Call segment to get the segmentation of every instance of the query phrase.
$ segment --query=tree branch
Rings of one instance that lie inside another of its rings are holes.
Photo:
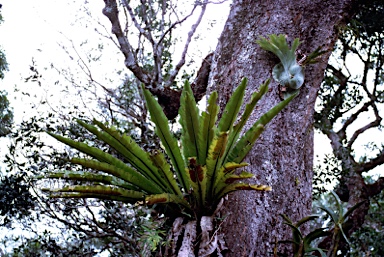
[[[367,187],[367,192],[370,198],[371,197],[378,195],[383,189],[384,191],[384,177],[380,177],[376,182],[372,184],[368,184]]]
[[[132,47],[129,42],[127,38],[124,34],[121,27],[118,15],[118,8],[116,0],[104,0],[105,6],[102,11],[105,16],[109,19],[112,25],[112,32],[116,37],[120,46],[120,51],[124,54],[125,58],[125,64],[128,69],[132,71],[135,76],[142,82],[147,85],[151,84],[151,78],[143,68],[138,65],[137,60]]]
[[[375,168],[380,165],[384,164],[384,149],[381,149],[380,153],[374,158],[373,158],[366,162],[362,164],[360,164],[361,169],[359,171],[360,173],[365,172],[367,172]]]
[[[368,109],[371,104],[370,102],[367,102],[357,111],[350,116],[344,123],[341,129],[337,132],[341,138],[345,139],[346,135],[346,131],[349,125],[350,125],[355,121],[356,121],[359,115],[364,112],[368,111]]]
[[[179,25],[185,21],[190,17],[192,16],[197,7],[197,4],[195,4],[191,12],[186,16],[182,19],[175,22],[161,35],[159,41],[158,40],[157,44],[161,44],[164,39],[172,30],[173,29],[178,25]]]
[[[202,98],[206,93],[207,85],[208,85],[209,75],[211,70],[211,66],[213,57],[213,53],[210,53],[204,58],[200,68],[193,83],[191,85],[192,90],[196,100],[196,102],[200,101]]]
[[[366,131],[367,130],[371,128],[376,127],[380,125],[382,119],[381,117],[376,115],[376,119],[368,124],[355,131],[353,135],[349,141],[347,147],[350,148],[351,148],[354,143],[358,137],[360,135]]]
[[[126,0],[122,0],[123,3],[126,9],[127,9],[133,23],[140,33],[140,34],[144,35],[145,38],[148,39],[151,44],[154,45],[155,43],[153,39],[152,34],[148,32],[149,30],[142,28],[138,22],[132,9]],[[143,17],[143,19],[148,27],[150,27],[149,26],[146,14],[144,12]],[[146,5],[142,3],[142,5],[143,5],[145,6]]]
[[[171,88],[178,74],[185,63],[187,52],[193,37],[197,29],[200,24],[205,13],[208,0],[204,0],[203,3],[196,1],[191,12],[183,18],[175,22],[165,30],[164,26],[160,24],[160,30],[161,34],[158,41],[154,40],[151,30],[147,31],[151,27],[150,18],[145,12],[143,15],[143,22],[147,25],[146,29],[142,27],[139,22],[127,0],[122,1],[125,8],[129,14],[131,20],[139,32],[140,36],[143,35],[149,42],[152,46],[154,62],[154,68],[151,73],[147,73],[143,68],[138,65],[138,58],[127,38],[122,31],[118,15],[118,8],[116,0],[104,0],[105,6],[103,13],[110,21],[112,25],[112,32],[116,37],[121,50],[125,57],[125,64],[128,69],[132,71],[135,76],[148,87],[152,94],[156,95],[160,104],[161,104],[168,119],[173,119],[178,115],[179,102],[181,93]],[[189,32],[179,61],[171,72],[166,82],[162,74],[163,63],[162,59],[164,48],[164,40],[176,26],[182,23],[193,15],[198,6],[201,6],[201,10],[196,21],[192,26]],[[196,96],[198,101],[205,94],[206,88],[205,82],[210,70],[210,65],[211,61],[207,59],[204,70],[206,74],[199,77],[193,88],[197,91]],[[165,10],[161,9],[162,20],[160,23],[164,20]]]
[[[329,116],[330,116],[332,112],[336,107],[341,105],[343,100],[343,90],[345,90],[347,86],[348,78],[350,77],[345,76],[342,71],[337,69],[331,65],[328,64],[327,69],[327,71],[331,72],[338,80],[338,85],[339,85],[333,94],[328,101],[323,101],[323,108],[320,113],[321,118],[322,117],[326,117],[330,122],[332,126],[335,121],[336,121],[339,116],[340,115],[337,115],[331,119]],[[321,130],[327,129],[323,126],[315,126]],[[340,133],[339,134],[340,138],[345,138],[345,136]]]
[[[195,24],[193,24],[190,31],[189,31],[187,40],[184,46],[184,47],[181,58],[179,62],[176,66],[174,70],[172,72],[169,79],[166,83],[167,86],[173,85],[172,84],[181,68],[185,63],[185,58],[191,41],[194,34],[195,34],[196,30],[200,23],[204,15],[206,9],[207,1],[208,0],[205,0],[201,5],[201,11],[199,16]]]

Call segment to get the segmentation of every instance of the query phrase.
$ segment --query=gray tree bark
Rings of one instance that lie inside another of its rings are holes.
[[[354,1],[350,0],[244,0],[234,0],[231,10],[214,55],[209,86],[211,90],[218,90],[220,97],[220,106],[224,105],[242,77],[247,77],[249,81],[247,96],[251,95],[265,79],[270,78],[273,66],[279,62],[273,55],[261,49],[255,42],[259,37],[271,34],[286,34],[289,42],[298,37],[302,43],[298,49],[304,54],[308,54],[320,46],[329,52],[323,55],[320,62],[307,68],[305,82],[298,97],[270,123],[246,161],[252,165],[247,169],[255,174],[255,183],[271,185],[274,191],[265,193],[245,192],[232,193],[226,202],[222,215],[225,219],[222,227],[229,250],[226,256],[271,256],[276,240],[288,239],[291,234],[289,227],[282,224],[279,214],[287,214],[294,222],[310,214],[312,201],[313,151],[313,118],[315,101],[328,59],[337,38],[337,29],[353,12]],[[249,123],[253,123],[258,117],[280,101],[278,85],[274,81],[270,86],[270,90],[260,103]],[[290,249],[279,245],[279,251],[289,253]]]

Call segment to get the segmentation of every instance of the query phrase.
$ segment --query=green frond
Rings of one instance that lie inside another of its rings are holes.
[[[230,180],[229,178],[231,177],[236,169],[244,167],[250,165],[247,163],[240,163],[228,162],[221,166],[221,167],[218,171],[216,176],[214,179],[214,184],[213,189],[214,187],[214,193],[216,193],[222,189],[224,187],[228,185]],[[226,183],[227,178],[229,179],[227,182]],[[238,175],[233,175],[236,176]]]
[[[320,206],[319,208],[328,214],[334,224],[337,224],[339,220],[338,217],[337,212],[336,214],[333,210],[326,206]]]
[[[213,196],[213,192],[215,181],[217,177],[217,173],[220,168],[221,168],[222,162],[222,158],[225,151],[228,137],[228,132],[219,132],[215,137],[212,142],[210,147],[209,148],[208,156],[206,162],[207,170],[207,174],[209,181],[210,179],[209,184],[207,189],[208,191],[208,197],[212,197]]]
[[[295,53],[298,48],[298,47],[300,44],[301,43],[298,38],[295,38],[293,42],[292,41],[291,52],[293,52],[294,55]]]
[[[270,191],[273,189],[269,186],[265,185],[257,185],[241,183],[234,183],[236,184],[231,184],[227,186],[220,191],[215,197],[215,199],[220,199],[229,193],[234,191],[243,190],[265,191]]]
[[[313,252],[318,252],[321,256],[325,256],[323,250],[319,248],[312,248],[313,241],[319,238],[330,235],[330,232],[326,228],[322,228],[316,229],[312,231],[305,236],[301,232],[299,227],[304,224],[317,218],[319,218],[319,215],[310,215],[303,218],[294,224],[292,220],[288,218],[288,216],[284,214],[280,214],[283,218],[285,220],[284,224],[288,225],[292,231],[292,240],[285,241],[293,244],[293,248],[294,256],[313,256],[311,255],[307,255]]]
[[[331,233],[328,231],[326,231],[326,228],[319,228],[312,231],[305,236],[303,240],[304,246],[304,247],[309,253],[309,251],[313,251],[315,250],[311,248],[311,245],[313,242],[315,240],[322,237],[328,236]]]
[[[267,112],[261,116],[255,124],[256,126],[259,124],[261,124],[265,126],[284,108],[299,94],[297,93],[293,95],[292,95],[288,98],[280,102],[272,108]]]
[[[91,198],[105,200],[116,201],[133,204],[136,204],[139,200],[135,198],[131,198],[127,197],[110,195],[101,194],[87,193],[67,192],[59,193],[61,194],[55,193],[54,194],[51,190],[45,189],[46,190],[42,189],[44,191],[49,191],[48,197],[53,198],[61,198],[76,199],[80,199]]]
[[[295,93],[286,99],[277,104],[266,113],[262,115],[244,135],[240,139],[235,146],[233,150],[230,154],[227,161],[241,162],[252,148],[254,144],[264,129],[265,126],[287,105],[296,97],[298,93]]]
[[[207,163],[208,165],[208,160],[211,161],[216,161],[223,157],[224,151],[226,147],[227,143],[228,135],[229,132],[228,131],[226,132],[219,132],[217,136],[215,137],[210,146],[208,154]],[[213,166],[216,167],[217,167],[217,165]]]
[[[344,231],[343,226],[342,224],[338,224],[339,230],[346,241],[350,246],[351,244],[351,243],[348,238],[345,232]]]
[[[364,204],[368,202],[365,200],[362,201],[349,208],[344,214],[342,218],[343,221],[346,221],[348,219],[349,215],[350,215],[358,208]]]
[[[279,214],[285,221],[287,223],[293,224],[293,221],[285,214]]]
[[[263,49],[271,52],[275,54],[280,60],[284,66],[288,67],[295,63],[296,63],[296,55],[295,53],[300,43],[299,39],[297,37],[292,43],[292,47],[290,48],[288,44],[286,39],[286,35],[282,34],[278,35],[272,34],[273,35],[269,35],[269,41],[267,38],[261,37],[260,38],[260,39],[256,41]]]
[[[330,191],[331,195],[334,199],[336,204],[337,213],[338,213],[337,221],[341,221],[341,220],[343,216],[344,209],[341,201],[338,195],[333,191]]]
[[[253,178],[254,176],[254,174],[247,172],[243,171],[239,174],[227,174],[220,178],[215,185],[214,192],[215,196],[216,195],[223,191],[230,185],[245,179]]]
[[[148,205],[152,205],[160,203],[174,203],[183,206],[188,209],[191,209],[191,207],[188,202],[184,199],[176,195],[167,193],[163,193],[161,194],[151,195],[146,197],[145,199],[145,203]]]
[[[224,177],[224,182],[226,185],[231,184],[236,181],[241,180],[252,178],[254,177],[254,174],[247,172],[243,171],[239,174],[229,174],[225,176]]]
[[[156,127],[155,133],[159,137],[164,148],[172,163],[179,180],[181,184],[186,192],[190,187],[188,179],[185,172],[185,165],[176,138],[172,134],[169,128],[168,121],[161,107],[149,91],[142,85],[142,88],[148,110],[150,112],[151,120],[155,123]]]
[[[235,90],[229,100],[222,114],[222,116],[219,122],[218,127],[218,131],[221,132],[229,131],[231,130],[234,123],[237,119],[240,108],[242,106],[245,90],[247,83],[247,79],[243,78],[239,85]]]
[[[250,100],[246,105],[245,109],[240,119],[236,125],[234,126],[232,131],[229,135],[228,144],[225,155],[224,160],[227,160],[229,154],[232,153],[233,156],[232,150],[240,135],[244,126],[248,120],[257,103],[266,92],[268,92],[268,86],[270,82],[269,78],[266,82],[261,85],[260,86],[259,91],[254,92],[252,95]]]
[[[327,257],[327,256],[323,250],[319,248],[315,247],[316,248],[307,248],[309,249],[305,252],[309,253],[314,252],[318,252],[320,255],[320,257]],[[305,255],[311,257],[315,257],[319,255]]]
[[[283,223],[287,225],[291,228],[291,229],[294,236],[293,237],[293,242],[298,245],[300,245],[300,244],[302,240],[303,236],[299,228],[293,224],[291,223],[285,222],[287,223]]]
[[[221,168],[219,172],[219,173],[224,175],[231,174],[232,174],[236,169],[248,166],[249,164],[244,162],[240,163],[230,162],[226,162]]]
[[[244,111],[239,121],[234,127],[234,132],[233,134],[237,136],[233,137],[237,140],[238,136],[243,128],[255,107],[258,102],[264,94],[268,92],[268,85],[270,84],[270,80],[269,78],[266,82],[261,85],[260,86],[259,91],[254,92],[251,97],[250,101],[247,103]]]
[[[89,168],[107,173],[123,180],[135,186],[148,193],[153,194],[162,192],[162,189],[156,184],[152,181],[144,177],[133,169],[126,165],[121,168],[114,166],[104,162],[95,161],[95,160],[88,159],[72,158],[70,162],[81,165],[84,167]]]
[[[58,135],[52,133],[48,131],[46,132],[48,134],[56,139],[61,142],[81,152],[93,157],[98,160],[100,161],[109,163],[114,165],[118,167],[120,167],[126,164],[120,160],[105,152],[95,147],[92,147],[84,143],[75,141],[71,139]]]
[[[183,147],[184,157],[185,161],[187,161],[189,157],[196,157],[200,164],[203,157],[203,153],[200,153],[200,135],[199,130],[200,126],[199,121],[199,111],[193,95],[193,93],[189,84],[186,80],[184,87],[184,89],[181,95],[179,112],[180,116],[179,122],[182,127],[182,134],[181,139]]]
[[[153,163],[158,169],[161,179],[167,183],[167,188],[169,188],[173,189],[173,193],[178,194],[176,195],[182,196],[182,193],[174,177],[174,175],[168,162],[167,162],[163,153],[159,151],[154,151],[150,157]]]
[[[320,56],[328,52],[329,51],[323,51],[322,52],[321,47],[319,47],[312,52],[313,53],[308,54],[308,55],[305,59],[301,64],[303,66],[310,65],[308,64],[313,64],[317,63]]]
[[[199,139],[200,139],[199,145],[201,157],[200,164],[204,165],[206,164],[206,160],[208,153],[209,147],[211,144],[213,139],[216,132],[214,126],[216,122],[219,109],[216,102],[218,97],[217,92],[212,92],[208,100],[207,110],[203,112],[200,117],[200,135]]]
[[[78,123],[100,139],[101,140],[109,145],[118,152],[139,172],[144,176],[156,183],[160,187],[164,190],[170,190],[166,186],[164,181],[160,178],[157,172],[157,168],[153,165],[150,159],[149,154],[139,147],[133,139],[127,135],[123,135],[114,129],[108,128],[103,124],[95,119],[94,122],[103,131],[99,131],[96,127],[86,123],[80,120],[77,120]]]
[[[43,178],[58,179],[68,180],[79,181],[94,183],[102,183],[106,185],[112,185],[124,188],[130,190],[140,190],[139,188],[117,177],[109,175],[96,174],[91,172],[87,172],[81,171],[82,172],[70,171],[66,170],[64,171],[59,171],[46,174]]]
[[[50,190],[51,197],[62,198],[92,198],[111,199],[115,198],[123,200],[126,202],[136,202],[144,199],[144,194],[141,192],[131,190],[127,190],[122,188],[109,186],[99,185],[78,185],[74,186],[69,186],[59,189]]]
[[[233,149],[229,154],[227,161],[232,162],[242,162],[248,153],[252,148],[254,144],[264,130],[264,125],[260,124],[251,127],[242,137],[237,143]]]
[[[298,227],[305,223],[309,221],[315,220],[315,219],[319,218],[319,215],[315,214],[311,215],[309,215],[303,218],[296,223],[295,226]]]
[[[124,170],[128,167],[124,162],[117,158],[95,147],[92,147],[84,143],[75,141],[71,139],[58,135],[54,134],[50,132],[46,132],[50,135],[59,141],[75,149],[92,157],[101,162],[107,163],[120,169]]]

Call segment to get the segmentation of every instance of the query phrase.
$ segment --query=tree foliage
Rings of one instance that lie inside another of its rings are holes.
[[[0,137],[2,137],[6,135],[10,132],[10,128],[12,124],[13,120],[13,113],[8,100],[6,92],[2,89],[0,89]],[[8,65],[4,51],[0,48],[0,80],[4,78],[4,74],[8,69]],[[1,13],[1,8],[0,10],[0,25],[3,21]]]
[[[7,63],[5,54],[0,47],[0,79],[3,79],[4,77],[4,72],[8,70],[8,63]],[[3,18],[1,12],[1,6],[0,8],[0,25],[3,21]]]
[[[27,174],[23,173],[19,173],[19,174],[7,176],[1,176],[0,185],[0,215],[3,219],[0,225],[1,226],[8,224],[13,218],[20,219],[25,216],[29,215],[35,204],[34,202],[34,198],[29,191],[29,187],[28,178]]]
[[[0,91],[0,137],[6,136],[6,135],[10,133],[12,124],[13,124],[13,114],[9,101],[7,97],[7,93],[4,91]]]

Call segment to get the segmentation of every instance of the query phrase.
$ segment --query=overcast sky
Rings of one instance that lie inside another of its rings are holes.
[[[33,115],[28,107],[28,114],[23,106],[28,106],[30,101],[37,101],[13,92],[15,85],[20,89],[33,93],[38,98],[48,97],[52,94],[58,93],[63,86],[63,79],[48,70],[51,63],[60,68],[68,67],[76,73],[76,55],[72,61],[60,45],[70,48],[72,41],[80,54],[84,54],[98,42],[104,43],[103,62],[99,62],[99,72],[94,72],[93,76],[102,80],[108,77],[114,77],[117,70],[127,72],[123,64],[124,59],[113,44],[103,39],[95,32],[95,28],[102,30],[92,19],[100,21],[110,30],[110,25],[108,20],[101,12],[105,2],[98,0],[94,0],[86,5],[90,10],[92,18],[84,12],[84,1],[40,0],[31,1],[27,0],[16,1],[12,0],[0,0],[3,6],[2,11],[4,22],[0,27],[0,45],[5,51],[10,71],[6,73],[5,79],[0,82],[0,89],[6,89],[9,93],[9,98],[14,108],[16,123]],[[188,57],[195,57],[198,65],[208,52],[214,50],[224,22],[228,13],[228,2],[224,5],[209,6],[205,15],[206,19],[202,21],[200,31],[203,35],[192,44]],[[32,63],[32,57],[35,61],[40,72],[43,73],[45,82],[50,85],[49,89],[36,88],[36,83],[24,83],[24,79],[30,75],[29,67]],[[185,36],[189,30],[189,24],[185,31]],[[58,80],[58,84],[54,85]]]
[[[85,39],[95,33],[79,26],[77,11],[80,9],[80,1],[71,3],[70,1],[49,0],[23,1],[2,0],[2,13],[4,18],[4,22],[0,27],[0,33],[1,37],[0,44],[5,51],[7,60],[9,64],[9,71],[5,75],[5,79],[1,81],[0,88],[7,90],[10,96],[9,98],[14,108],[16,122],[20,122],[23,118],[27,118],[33,113],[25,114],[25,107],[29,105],[29,101],[36,101],[36,99],[27,98],[13,92],[16,85],[21,91],[28,91],[42,98],[44,94],[36,88],[36,83],[24,83],[24,79],[31,74],[29,68],[32,63],[32,59],[36,60],[37,67],[44,76],[48,84],[53,84],[55,78],[46,77],[48,72],[42,71],[52,63],[59,66],[63,65],[64,67],[68,65],[68,57],[60,47],[59,43],[68,45],[69,41],[65,37],[76,39]],[[103,7],[98,6],[99,10]],[[97,3],[103,1],[94,1]]]

